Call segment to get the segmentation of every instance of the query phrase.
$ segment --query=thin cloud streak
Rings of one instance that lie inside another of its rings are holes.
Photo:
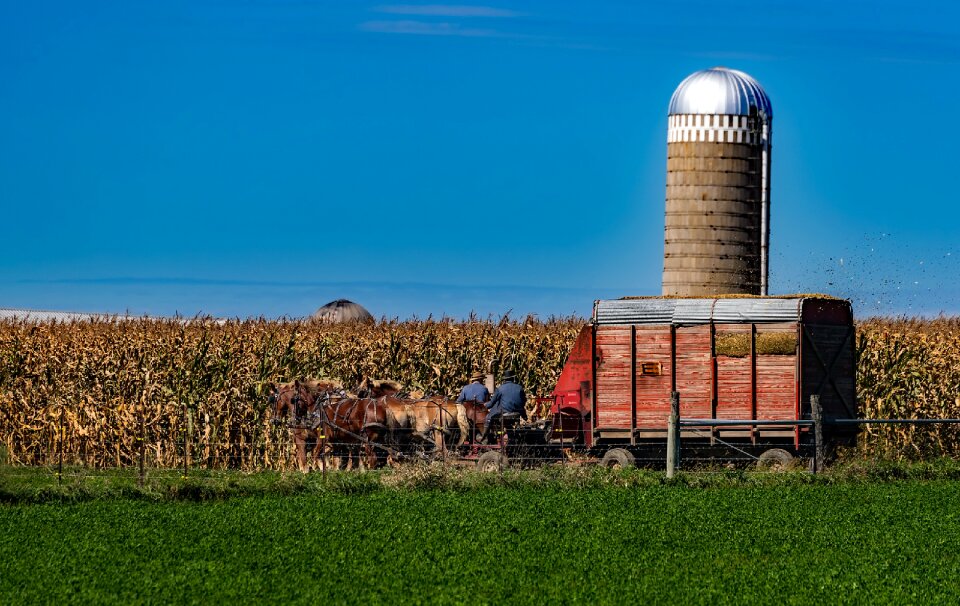
[[[467,288],[475,288],[475,285],[459,282],[389,281],[377,280],[291,280],[206,278],[117,276],[113,277],[69,278],[33,278],[14,280],[16,284],[56,285],[115,286],[169,286],[174,285],[208,287],[268,287],[291,288],[345,287],[396,289],[406,288],[413,289],[440,289],[461,290]],[[485,289],[504,289],[540,292],[589,292],[599,288],[626,291],[632,290],[629,286],[616,286],[606,285],[602,287],[561,285],[557,286],[532,285],[504,282],[485,285]]]
[[[419,16],[452,17],[471,17],[506,18],[523,16],[523,14],[512,10],[483,6],[459,5],[382,5],[372,8],[374,12],[393,14]]]
[[[515,35],[492,29],[472,28],[466,28],[457,23],[441,22],[427,22],[411,20],[403,20],[401,21],[369,21],[359,24],[359,29],[367,32],[414,35],[449,36],[480,38],[495,38],[518,37]]]

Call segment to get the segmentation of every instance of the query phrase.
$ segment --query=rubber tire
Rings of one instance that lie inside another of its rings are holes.
[[[794,456],[789,452],[783,449],[778,448],[774,448],[764,451],[758,458],[756,464],[758,469],[777,472],[784,470],[794,462]]]
[[[630,451],[622,448],[613,448],[605,452],[601,460],[601,466],[609,468],[620,468],[635,467],[635,457]]]
[[[479,471],[484,473],[493,472],[498,472],[504,468],[508,467],[509,462],[507,457],[502,452],[491,450],[480,455],[477,460],[476,464]]]

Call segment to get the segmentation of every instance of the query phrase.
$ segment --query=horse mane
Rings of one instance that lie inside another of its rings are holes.
[[[313,391],[343,390],[343,383],[335,379],[330,379],[322,378],[320,379],[311,379],[300,382],[305,385],[306,385],[307,389]]]
[[[403,388],[403,384],[398,381],[386,379],[374,379],[367,377],[361,383],[361,388],[365,388],[376,391],[391,390],[395,392],[400,392]]]
[[[373,383],[374,387],[381,390],[385,389],[390,389],[394,390],[398,392],[402,390],[404,386],[400,382],[392,380],[374,380]]]
[[[401,382],[387,379],[374,379],[370,377],[364,377],[356,390],[374,397],[378,397],[386,395],[397,395],[403,393],[403,385]]]
[[[277,384],[277,389],[281,390],[294,387],[298,383],[303,386],[309,391],[314,392],[334,390],[343,390],[343,384],[338,380],[330,378],[304,378]]]

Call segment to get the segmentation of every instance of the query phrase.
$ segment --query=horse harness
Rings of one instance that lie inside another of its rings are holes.
[[[314,430],[318,427],[320,423],[317,419],[322,419],[326,417],[326,413],[324,404],[329,402],[332,394],[337,392],[325,392],[324,398],[324,402],[319,404],[313,411],[302,405],[304,400],[298,388],[290,399],[292,413],[288,418],[287,425],[288,429],[293,430],[303,429],[310,430]]]
[[[396,457],[403,457],[410,456],[405,453],[381,443],[371,440],[368,436],[353,432],[340,425],[339,421],[345,421],[351,418],[362,399],[355,398],[345,414],[340,414],[338,407],[334,408],[332,417],[327,413],[326,406],[336,392],[326,392],[322,400],[313,411],[305,410],[303,406],[304,399],[301,395],[301,391],[297,390],[290,400],[293,414],[289,418],[287,426],[290,431],[299,430],[320,431],[320,440],[327,440],[325,433],[329,430],[352,437],[365,445],[383,450]],[[378,412],[378,406],[386,406],[386,395],[379,398],[371,399],[375,419]],[[443,414],[450,414],[439,406],[440,427],[431,423],[431,429],[436,429],[445,433],[449,432],[442,425]],[[362,429],[376,427],[387,428],[382,423],[372,422],[363,424]],[[434,403],[433,399],[428,397],[416,401]],[[340,396],[346,395],[341,392]]]

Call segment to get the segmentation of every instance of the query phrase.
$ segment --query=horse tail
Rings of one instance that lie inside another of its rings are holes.
[[[456,419],[460,431],[460,435],[457,446],[464,444],[469,434],[470,428],[466,407],[463,403],[456,403],[457,412]]]
[[[429,412],[424,405],[424,401],[418,400],[410,403],[406,408],[410,426],[413,432],[421,435],[426,433],[429,429],[431,422],[428,416]]]

